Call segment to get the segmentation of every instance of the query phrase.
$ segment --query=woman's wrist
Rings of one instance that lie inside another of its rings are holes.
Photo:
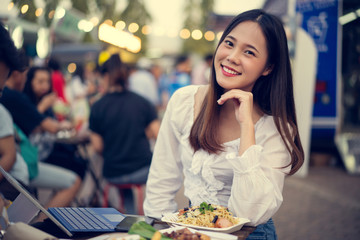
[[[240,156],[251,146],[256,144],[255,139],[255,131],[254,124],[250,123],[240,125],[240,139],[239,154]]]

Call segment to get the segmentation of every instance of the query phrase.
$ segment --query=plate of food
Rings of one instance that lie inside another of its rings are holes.
[[[211,240],[237,240],[238,238],[237,236],[226,233],[214,232],[198,230],[182,226],[175,226],[177,227],[166,228],[168,229],[163,229],[159,231],[162,235],[173,239],[192,239]]]
[[[222,206],[218,205],[214,205],[203,202],[198,206],[194,206],[190,208],[186,208],[182,209],[177,212],[173,213],[169,213],[163,214],[162,221],[167,223],[170,225],[174,225],[183,226],[200,230],[213,231],[227,233],[232,233],[238,231],[247,223],[251,220],[244,218],[234,217],[227,207]]]

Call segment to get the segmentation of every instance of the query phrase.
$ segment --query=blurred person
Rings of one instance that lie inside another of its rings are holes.
[[[60,122],[48,116],[39,113],[36,107],[29,99],[27,95],[22,92],[24,88],[26,80],[27,69],[22,71],[16,70],[12,71],[5,85],[2,98],[0,98],[0,102],[6,107],[11,114],[13,119],[14,123],[18,125],[22,130],[28,136],[34,131],[42,130],[47,131],[52,133],[56,133],[61,130],[67,130],[72,128],[72,125],[67,122]]]
[[[69,102],[71,102],[76,99],[82,98],[86,96],[86,87],[85,82],[84,69],[82,65],[83,64],[77,64],[75,72],[72,74],[71,79],[67,87],[66,85],[66,88],[68,88],[70,98]]]
[[[62,167],[73,171],[83,179],[85,175],[86,167],[86,163],[77,152],[77,148],[76,144],[68,144],[56,142],[56,134],[48,131],[39,130],[30,133],[29,138],[32,144],[38,148],[39,160],[48,163]],[[56,94],[53,92],[50,71],[47,67],[31,67],[28,72],[26,77],[27,77],[23,92],[28,98],[31,104],[36,107],[39,113],[43,115],[54,119],[55,116],[52,110],[56,100]]]
[[[60,62],[56,59],[52,57],[48,60],[47,65],[50,69],[51,71],[52,87],[55,94],[56,92],[57,100],[54,106],[54,111],[56,118],[60,121],[64,120],[69,118],[70,111],[70,107],[69,102],[66,95],[66,81],[62,72]]]
[[[51,75],[53,91],[57,94],[58,98],[59,98],[65,103],[67,103],[67,101],[65,93],[66,82],[62,72],[61,73],[61,68],[60,64],[58,60],[54,58],[50,58],[47,65],[51,70]]]
[[[9,172],[21,182],[24,183],[28,178],[27,172],[28,173],[26,164],[22,158],[17,161],[18,157],[16,153],[15,143],[13,135],[13,129],[11,117],[5,108],[0,103],[0,164],[5,170]],[[0,21],[0,99],[1,97],[5,83],[12,71],[16,70],[23,71],[27,68],[26,63],[19,58],[21,53],[15,46],[13,41],[10,36],[9,32],[8,32]],[[6,199],[13,200],[19,192],[15,189],[0,175],[0,193],[6,194]],[[3,203],[3,198],[1,198],[1,203]]]
[[[67,91],[67,96],[70,104],[71,114],[72,121],[74,122],[75,128],[79,133],[87,130],[89,113],[90,112],[89,105],[87,98],[87,88],[84,69],[82,64],[77,64],[76,69],[66,87]]]
[[[168,89],[167,82],[167,75],[162,66],[158,64],[153,64],[150,71],[152,73],[156,80],[158,91],[159,105],[158,109],[159,113],[159,115],[163,113],[163,112],[166,107],[167,102],[168,98],[167,89]],[[162,117],[160,116],[159,116],[160,118]]]
[[[50,164],[44,163],[38,161],[37,149],[33,147],[23,132],[18,127],[14,127],[10,113],[0,104],[0,165],[23,185],[29,192],[33,192],[31,188],[43,188],[55,190],[56,192],[51,198],[46,205],[46,207],[58,207],[69,206],[78,191],[80,187],[81,181],[73,172]],[[4,179],[1,179],[0,184],[0,190],[9,200],[14,201],[19,193],[15,188]],[[45,219],[45,215],[40,215],[39,220]]]
[[[94,79],[88,83],[88,89],[87,96],[90,107],[91,106],[103,96],[107,93],[109,86],[108,79],[107,75],[103,73],[104,68],[102,66],[96,65],[95,69],[94,70]]]
[[[209,54],[204,57],[204,59],[196,66],[195,66],[192,72],[191,81],[192,79],[192,84],[197,85],[204,85],[209,84],[210,73],[211,69],[211,65],[213,57],[213,54]]]
[[[10,113],[6,109],[1,103],[0,105],[0,166],[20,182],[24,186],[29,185],[29,175],[28,168],[25,161],[19,153],[17,153],[15,144],[14,129],[13,124]],[[0,192],[8,199],[12,201],[18,196],[19,192],[0,174]]]
[[[192,69],[190,56],[186,55],[181,55],[176,58],[174,65],[174,70],[170,75],[168,81],[169,81],[168,85],[169,97],[171,97],[174,92],[178,89],[182,87],[187,86],[191,84],[191,79],[190,74]]]
[[[99,100],[92,105],[91,109],[89,123],[91,143],[95,151],[103,156],[103,176],[108,182],[117,184],[130,183],[145,184],[152,156],[149,140],[157,137],[159,126],[156,109],[149,101],[139,95],[128,90],[127,87],[128,74],[125,66],[118,55],[112,55],[108,61],[103,64],[103,73],[109,82],[108,92]],[[131,190],[123,190],[125,197],[125,207],[128,213],[134,213],[133,196]]]
[[[281,20],[275,16],[260,10],[250,10],[237,15],[226,28],[215,50],[211,73],[210,84],[189,86],[179,89],[169,101],[156,143],[146,188],[146,198],[144,204],[145,215],[157,218],[162,216],[162,212],[174,212],[178,211],[175,199],[176,193],[184,182],[184,194],[189,200],[190,206],[198,206],[203,202],[227,207],[237,217],[246,218],[251,221],[245,225],[257,227],[246,239],[262,239],[273,240],[277,239],[275,227],[272,218],[283,202],[282,192],[286,176],[294,174],[302,166],[304,155],[298,130],[293,92],[293,84],[287,40]]]
[[[137,63],[135,71],[131,72],[129,78],[129,90],[134,92],[142,96],[149,101],[155,106],[158,106],[159,104],[158,90],[157,83],[155,78],[150,71],[151,66],[152,64],[150,60],[145,58],[140,58]]]
[[[0,129],[1,134],[0,147],[0,158],[1,156],[0,164],[15,177],[23,183],[27,183],[30,178],[27,167],[24,163],[25,162],[21,155],[16,150],[15,140],[15,135],[12,118],[9,112],[0,104]],[[14,72],[19,76],[27,70],[27,64],[25,59],[15,47],[6,29],[0,23],[0,90],[2,91],[5,82],[10,75],[11,77]],[[70,189],[66,189],[62,192],[60,192],[50,201],[48,206],[61,206],[61,204],[68,204],[68,199],[75,195],[71,194],[78,191],[77,190],[80,185],[76,185],[76,176],[71,184]],[[66,183],[71,180],[69,176],[62,184]],[[49,178],[53,179],[54,175],[50,173]],[[60,174],[61,178],[67,175]]]
[[[26,65],[23,61],[19,61],[19,57],[20,53],[18,49],[15,46],[13,41],[10,36],[8,31],[4,27],[2,22],[0,22],[0,97],[1,97],[5,82],[8,78],[10,74],[13,70],[18,70],[23,71],[26,69]]]
[[[74,127],[68,122],[60,122],[50,116],[40,113],[37,109],[36,105],[31,101],[27,95],[22,92],[26,81],[26,77],[27,71],[22,72],[15,70],[11,74],[8,80],[4,89],[4,93],[0,101],[7,109],[10,113],[14,122],[19,129],[25,134],[27,138],[32,134],[40,132],[47,132],[53,134],[59,133],[59,131],[72,129]],[[50,152],[52,153],[56,152],[62,152],[62,148],[61,150],[57,151],[55,149]],[[59,158],[54,158],[53,161],[54,161]]]

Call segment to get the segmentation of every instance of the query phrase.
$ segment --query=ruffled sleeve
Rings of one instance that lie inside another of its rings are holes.
[[[193,119],[193,113],[194,95],[199,86],[189,86],[180,89],[174,93],[169,102],[166,111],[164,115],[154,149],[153,157],[146,187],[146,198],[144,202],[144,209],[145,215],[160,218],[163,212],[175,212],[177,209],[177,205],[174,199],[176,193],[181,187],[183,180],[181,157],[183,153],[179,150],[181,145],[185,140],[184,135],[191,126]]]
[[[284,179],[291,167],[284,167],[289,165],[291,158],[281,137],[276,128],[272,118],[268,115],[256,135],[256,144],[247,149],[240,157],[237,152],[227,153],[226,158],[232,166],[234,170],[234,174],[233,183],[231,189],[231,193],[228,204],[230,210],[234,212],[236,216],[250,219],[250,225],[255,226],[267,222],[276,212],[279,208],[283,200],[282,194]]]

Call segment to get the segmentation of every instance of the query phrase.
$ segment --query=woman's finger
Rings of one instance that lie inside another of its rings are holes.
[[[233,89],[223,94],[220,99],[218,99],[217,103],[221,105],[224,104],[227,100],[232,99],[237,99],[240,101],[238,102],[243,102],[247,101],[248,102],[252,102],[253,97],[251,92],[246,92],[241,90],[237,90]]]

